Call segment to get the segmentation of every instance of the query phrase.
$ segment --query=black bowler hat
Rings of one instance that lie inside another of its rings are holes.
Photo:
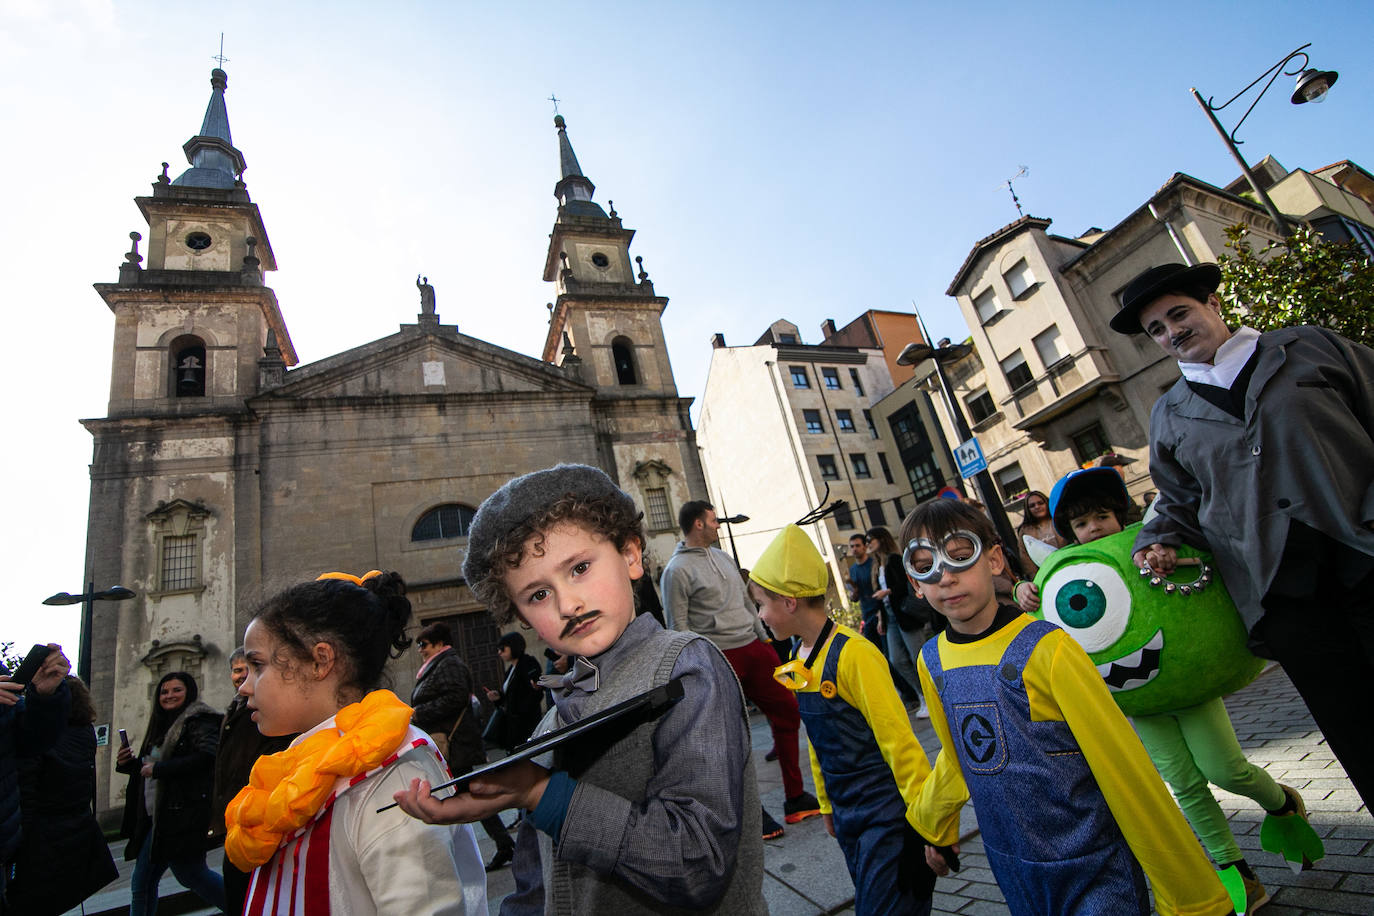
[[[1140,311],[1161,296],[1173,291],[1192,288],[1204,289],[1210,294],[1220,285],[1221,275],[1219,267],[1214,263],[1207,262],[1191,266],[1178,263],[1171,263],[1149,268],[1131,281],[1122,293],[1122,306],[1109,322],[1111,329],[1123,334],[1136,334],[1144,332],[1139,320]]]

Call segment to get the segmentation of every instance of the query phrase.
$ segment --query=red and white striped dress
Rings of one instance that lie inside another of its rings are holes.
[[[399,746],[379,767],[351,778],[340,778],[313,820],[285,839],[271,860],[254,870],[244,913],[249,916],[379,916],[422,913],[485,916],[487,909],[484,869],[471,827],[427,825],[395,808],[378,815],[376,809],[391,802],[393,792],[407,787],[414,776],[436,783],[448,778],[448,768],[425,733],[411,725]],[[333,717],[300,737],[297,742],[334,723]]]

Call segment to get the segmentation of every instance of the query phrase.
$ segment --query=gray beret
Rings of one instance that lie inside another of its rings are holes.
[[[587,499],[604,499],[624,502],[631,513],[638,511],[632,499],[603,471],[591,466],[575,464],[560,464],[555,467],[530,473],[511,480],[481,503],[469,527],[468,546],[462,569],[463,578],[470,584],[483,580],[490,572],[494,559],[490,554],[498,538],[525,522],[559,499],[570,495]]]

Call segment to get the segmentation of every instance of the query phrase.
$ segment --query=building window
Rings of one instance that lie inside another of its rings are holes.
[[[944,483],[932,456],[922,461],[916,462],[907,466],[907,475],[915,499],[918,503],[935,496]]]
[[[852,512],[847,504],[840,504],[835,506],[833,513],[833,517],[838,528],[841,529],[854,529],[854,524]]]
[[[162,594],[203,589],[200,559],[206,536],[206,520],[212,513],[201,503],[176,499],[169,502],[160,502],[155,510],[145,516],[152,528],[158,565],[153,579],[157,584],[155,590],[149,592],[150,597],[157,598]]]
[[[898,524],[900,524],[905,518],[906,514],[903,507],[902,501],[900,496],[894,498],[893,496],[894,510]]]
[[[877,455],[880,467],[886,483],[891,484],[895,482],[885,453],[880,452]]]
[[[439,506],[426,512],[413,526],[411,538],[412,542],[452,539],[467,536],[475,510],[465,505],[453,503]]]
[[[871,472],[865,455],[861,453],[855,453],[850,455],[851,464],[855,477],[860,478],[871,478]]]
[[[895,441],[900,451],[904,453],[921,448],[928,442],[917,413],[914,408],[909,406],[891,417],[889,421],[892,429]]]
[[[840,476],[837,465],[833,456],[826,454],[816,455],[822,479],[831,480],[838,480]]]
[[[856,428],[854,424],[851,411],[846,409],[837,409],[835,412],[837,426],[839,431],[851,433],[856,432]]]
[[[636,385],[638,381],[633,356],[632,343],[627,337],[616,337],[611,344],[611,351],[619,385]]]
[[[871,438],[878,439],[879,435],[874,422],[872,414],[870,410],[865,409],[863,412],[867,428]]]
[[[805,366],[791,366],[790,371],[791,381],[794,389],[806,389],[810,388],[809,379]]]
[[[966,405],[973,423],[978,424],[990,417],[996,412],[995,403],[985,387],[965,398]]]
[[[169,348],[169,364],[171,371],[169,396],[176,398],[205,396],[207,389],[207,360],[205,342],[197,336],[185,335],[174,339]]]
[[[669,506],[666,488],[645,488],[646,505],[649,525],[652,530],[669,529],[673,527],[673,521]]]
[[[851,380],[852,386],[856,394],[861,397],[864,396],[864,391],[858,371],[854,368],[850,368],[849,373]]]
[[[824,429],[819,410],[809,409],[804,409],[803,412],[804,421],[808,432],[815,434],[823,433]]]
[[[988,324],[1003,311],[1000,303],[993,288],[988,287],[973,298],[973,302],[977,316],[981,324]]]
[[[198,538],[195,534],[183,536],[167,536],[162,539],[162,569],[160,590],[165,592],[189,589],[195,587],[198,583],[196,558]]]
[[[1029,490],[1028,484],[1018,463],[1013,463],[995,472],[996,481],[1001,491],[1004,503],[1009,502],[1022,496]]]
[[[1010,388],[1014,392],[1030,384],[1033,380],[1033,376],[1023,354],[1019,350],[999,362]]]
[[[796,335],[788,333],[780,333],[778,336],[778,343],[785,345],[796,345],[798,341]]]
[[[1034,345],[1043,365],[1048,368],[1068,356],[1068,350],[1056,325],[1052,326],[1033,338]]]
[[[1097,458],[1111,450],[1110,444],[1103,428],[1100,423],[1094,423],[1088,427],[1072,434],[1070,437],[1076,460],[1081,464]]]
[[[837,368],[823,368],[821,370],[825,388],[831,390],[839,390],[841,387],[840,380]]]
[[[1003,275],[1014,300],[1020,301],[1032,294],[1038,284],[1025,259],[1021,258]]]
[[[865,500],[865,509],[868,514],[870,526],[886,526],[887,522],[881,500]]]

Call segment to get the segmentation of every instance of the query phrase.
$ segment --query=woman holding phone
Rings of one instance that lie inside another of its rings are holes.
[[[137,757],[126,744],[117,751],[117,770],[130,776],[121,835],[130,838],[123,858],[136,861],[132,877],[130,916],[148,916],[156,912],[159,880],[169,866],[178,881],[221,912],[226,908],[222,877],[208,868],[205,861],[206,839],[212,806],[213,774],[221,715],[198,699],[198,688],[192,676],[182,671],[165,674],[156,687],[154,705]]]

